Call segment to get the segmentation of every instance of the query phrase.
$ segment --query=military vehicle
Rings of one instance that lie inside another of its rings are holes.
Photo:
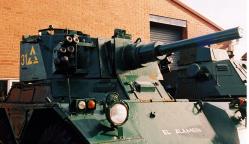
[[[176,42],[170,44],[154,43],[143,44],[140,39],[133,43],[130,36],[125,30],[115,29],[112,39],[93,38],[79,31],[64,29],[56,29],[51,26],[47,29],[39,30],[39,35],[24,36],[21,42],[20,65],[20,82],[13,85],[9,93],[0,104],[0,143],[9,144],[40,144],[109,143],[146,143],[150,144],[181,143],[189,144],[198,143],[219,143],[234,144],[239,143],[238,133],[235,125],[225,111],[210,103],[177,101],[165,90],[158,80],[160,74],[157,61],[163,59],[166,54],[182,49],[216,43],[241,38],[239,28],[231,29],[191,39]]]
[[[169,91],[174,98],[179,99],[199,100],[214,101],[229,101],[236,98],[242,97],[246,97],[246,86],[247,80],[246,71],[246,64],[241,61],[237,61],[229,58],[227,51],[223,49],[219,49],[204,47],[194,47],[190,50],[181,50],[170,56],[167,58],[172,62],[168,65],[169,71],[162,72],[164,79],[163,84],[165,88]]]

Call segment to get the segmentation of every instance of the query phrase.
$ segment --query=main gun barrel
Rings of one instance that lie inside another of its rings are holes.
[[[218,32],[201,36],[200,37],[190,38],[192,39],[181,40],[173,43],[160,45],[158,48],[159,55],[162,55],[179,50],[181,49],[193,47],[199,47],[213,44],[217,43],[231,40],[238,39],[242,37],[242,32],[241,28],[237,27],[235,28],[234,28]]]
[[[218,32],[201,36],[189,39],[182,40],[167,44],[165,44],[158,42],[154,42],[147,44],[132,44],[126,47],[125,46],[123,57],[124,62],[126,66],[126,69],[134,69],[140,67],[142,67],[142,64],[159,60],[161,60],[161,57],[167,54],[180,50],[187,49],[195,47],[199,47],[213,44],[231,40],[238,39],[242,37],[242,32],[241,28],[237,27],[235,28],[234,28]]]

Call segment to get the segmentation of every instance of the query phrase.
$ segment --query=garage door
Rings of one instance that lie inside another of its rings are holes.
[[[166,43],[175,42],[173,41],[181,40],[182,38],[183,32],[183,28],[181,27],[168,25],[166,24],[157,23],[153,22],[150,22],[150,40],[153,41],[160,41]]]

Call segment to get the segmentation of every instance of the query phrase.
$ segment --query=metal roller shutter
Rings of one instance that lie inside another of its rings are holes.
[[[151,41],[160,41],[166,43],[175,42],[173,41],[181,40],[182,38],[182,27],[173,26],[169,25],[163,24],[158,23],[150,22],[150,37]]]

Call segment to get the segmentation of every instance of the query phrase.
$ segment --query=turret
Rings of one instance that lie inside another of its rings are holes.
[[[155,42],[147,44],[141,44],[138,39],[135,43],[131,41],[131,36],[127,34],[125,30],[116,29],[112,39],[93,38],[79,31],[64,29],[55,29],[51,26],[47,29],[39,30],[39,35],[31,36],[24,36],[21,43],[20,66],[21,67],[20,74],[21,81],[33,81],[58,78],[63,78],[75,75],[87,78],[114,77],[118,73],[122,73],[126,71],[143,67],[143,64],[160,60],[165,57],[166,54],[182,49],[188,49],[192,47],[208,45],[229,40],[237,39],[241,37],[240,30],[239,28],[235,28],[227,30],[190,39],[183,40],[168,44],[163,44],[159,42]]]

